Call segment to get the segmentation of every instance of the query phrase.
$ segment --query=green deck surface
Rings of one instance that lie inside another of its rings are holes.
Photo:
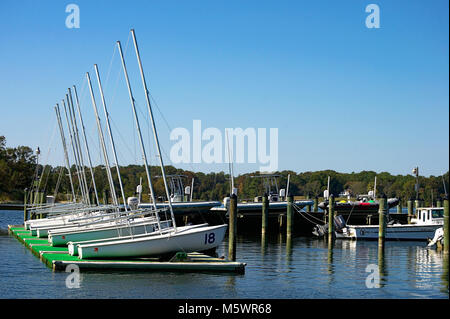
[[[75,264],[84,269],[113,269],[136,270],[180,271],[217,271],[236,272],[243,273],[246,264],[238,262],[231,262],[226,260],[205,255],[201,253],[189,253],[186,260],[176,261],[167,261],[161,262],[156,258],[139,258],[123,260],[122,259],[82,260],[75,256],[68,255],[68,247],[54,247],[49,244],[47,238],[39,238],[36,236],[32,236],[30,231],[26,231],[24,227],[14,226],[9,226],[9,231],[21,242],[31,250],[34,255],[39,256],[46,265],[54,270],[65,270],[65,267],[70,264]]]

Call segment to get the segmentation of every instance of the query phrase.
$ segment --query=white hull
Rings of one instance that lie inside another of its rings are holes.
[[[154,236],[146,236],[141,238],[125,240],[111,241],[106,243],[81,245],[78,246],[79,259],[98,258],[108,258],[133,257],[159,255],[174,252],[184,251],[185,252],[201,251],[216,248],[223,240],[228,225],[220,225],[218,226],[208,226],[185,230],[180,230],[175,233],[171,232],[166,234]]]
[[[122,240],[128,239],[139,238],[144,236],[148,236],[152,235],[156,236],[160,234],[160,231],[156,231],[151,234],[143,234],[130,236],[112,237],[100,239],[84,241],[76,242],[68,242],[67,245],[69,254],[73,256],[77,256],[78,254],[78,246],[81,245],[93,244],[104,243],[104,242]],[[209,224],[196,224],[198,225],[193,225],[178,227],[177,229],[181,231],[183,230],[201,227],[207,226]],[[167,232],[168,229],[163,229],[162,232]],[[169,229],[170,231],[173,229]]]
[[[52,246],[66,246],[68,242],[77,242],[117,237],[122,236],[126,236],[150,233],[154,232],[157,228],[157,222],[152,220],[153,221],[141,222],[137,223],[137,222],[131,224],[111,225],[104,227],[96,227],[96,228],[78,231],[66,232],[59,233],[50,231],[48,238],[49,242]],[[172,221],[165,221],[160,223],[162,228],[168,227]]]
[[[31,231],[31,235],[36,236],[43,238],[48,236],[48,231],[54,229],[62,229],[70,227],[78,227],[91,222],[99,221],[103,221],[107,222],[116,216],[112,214],[106,215],[101,215],[98,213],[91,213],[89,214],[82,214],[74,216],[61,218],[43,219],[38,223],[29,224],[28,227]],[[71,219],[82,218],[82,220],[75,220],[71,221]]]
[[[411,224],[407,225],[389,225],[386,227],[385,240],[412,240],[425,241],[429,238],[433,238],[436,230],[443,226],[438,224],[430,225],[418,225]],[[345,239],[359,239],[374,240],[378,239],[379,233],[379,227],[376,225],[372,226],[347,226],[346,230],[342,233],[336,232],[336,238]]]

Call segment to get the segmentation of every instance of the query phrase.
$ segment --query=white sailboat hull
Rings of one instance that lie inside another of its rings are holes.
[[[385,240],[412,240],[425,241],[429,238],[433,238],[436,230],[443,226],[438,224],[428,225],[418,225],[411,224],[407,225],[389,225],[386,227]],[[359,239],[374,240],[378,239],[379,233],[379,227],[376,225],[372,226],[347,226],[347,230],[342,233],[336,232],[336,238],[345,239]]]
[[[100,239],[92,240],[77,242],[68,242],[67,245],[69,254],[73,256],[77,256],[78,254],[78,246],[80,245],[95,244],[102,243],[110,241],[114,241],[121,240],[130,239],[153,235],[156,236],[160,234],[159,230],[154,232],[155,233],[149,234],[143,234],[137,235],[135,234],[131,236],[111,237]],[[178,227],[177,229],[181,230],[185,230],[195,228],[207,226],[209,224],[196,224],[198,225],[193,225]],[[163,229],[163,232],[168,231]]]
[[[114,238],[120,236],[126,236],[150,233],[154,232],[157,228],[157,221],[149,221],[147,222],[130,224],[114,225],[106,227],[98,227],[93,229],[87,230],[69,232],[57,233],[50,231],[48,238],[49,242],[52,246],[66,246],[68,242],[76,242],[110,238]],[[165,221],[160,223],[162,228],[168,227],[171,223],[170,221]]]
[[[174,252],[184,251],[185,252],[201,251],[216,248],[223,240],[228,225],[221,225],[217,226],[207,226],[164,234],[156,236],[147,236],[142,238],[134,239],[113,241],[104,243],[81,245],[78,246],[79,259],[100,258],[110,258],[133,257],[159,255]]]

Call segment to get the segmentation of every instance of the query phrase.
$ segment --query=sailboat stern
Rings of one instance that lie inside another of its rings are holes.
[[[133,257],[138,257],[162,255],[175,252],[192,252],[209,250],[218,247],[225,237],[225,233],[228,226],[224,225],[187,228],[155,236],[146,236],[138,238],[123,240],[115,240],[107,242],[94,244],[78,245],[78,254],[80,259],[116,258]]]

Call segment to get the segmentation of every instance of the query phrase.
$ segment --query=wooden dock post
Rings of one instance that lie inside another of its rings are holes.
[[[448,254],[449,250],[449,203],[448,198],[447,196],[444,200],[444,253],[447,254]]]
[[[397,213],[400,214],[402,213],[402,201],[403,200],[399,199],[399,202],[397,206]]]
[[[236,238],[237,210],[237,195],[235,194],[231,194],[230,198],[229,215],[229,234],[228,255],[228,259],[232,261],[236,261]]]
[[[24,223],[27,219],[28,220],[27,202],[28,189],[26,188],[25,188],[24,193]]]
[[[289,238],[292,234],[293,222],[293,199],[292,195],[289,195],[287,198],[287,209],[286,213],[287,217],[286,224],[286,233]]]
[[[318,197],[316,196],[315,195],[314,200],[313,212],[317,213],[318,211]]]
[[[44,200],[46,197],[46,196],[45,192],[40,192],[39,195],[39,204],[41,205],[45,204],[44,201]],[[39,215],[39,219],[45,218],[44,217],[44,216],[41,212]]]
[[[103,200],[105,205],[108,205],[108,191],[109,190],[105,189],[103,191]]]
[[[379,200],[379,238],[378,243],[380,247],[383,247],[384,245],[386,230],[387,207],[387,199],[386,195],[383,195]]]
[[[334,239],[334,209],[335,203],[334,196],[331,194],[329,197],[329,201],[328,208],[329,212],[328,213],[328,238],[330,241]]]
[[[267,194],[264,194],[262,200],[262,216],[261,233],[265,235],[266,231],[268,224],[269,203],[269,202]]]
[[[307,204],[309,205],[306,205],[306,212],[309,213],[311,212],[311,205]],[[309,192],[306,197],[306,200],[310,200],[310,197]]]
[[[385,250],[385,246],[383,245],[379,245],[378,248],[378,269],[379,281],[379,285],[374,287],[378,288],[383,287],[384,287],[383,281],[385,280],[386,274],[386,269]]]
[[[414,215],[413,210],[413,203],[411,199],[410,198],[407,202],[408,216],[408,224],[411,224],[411,219]]]

